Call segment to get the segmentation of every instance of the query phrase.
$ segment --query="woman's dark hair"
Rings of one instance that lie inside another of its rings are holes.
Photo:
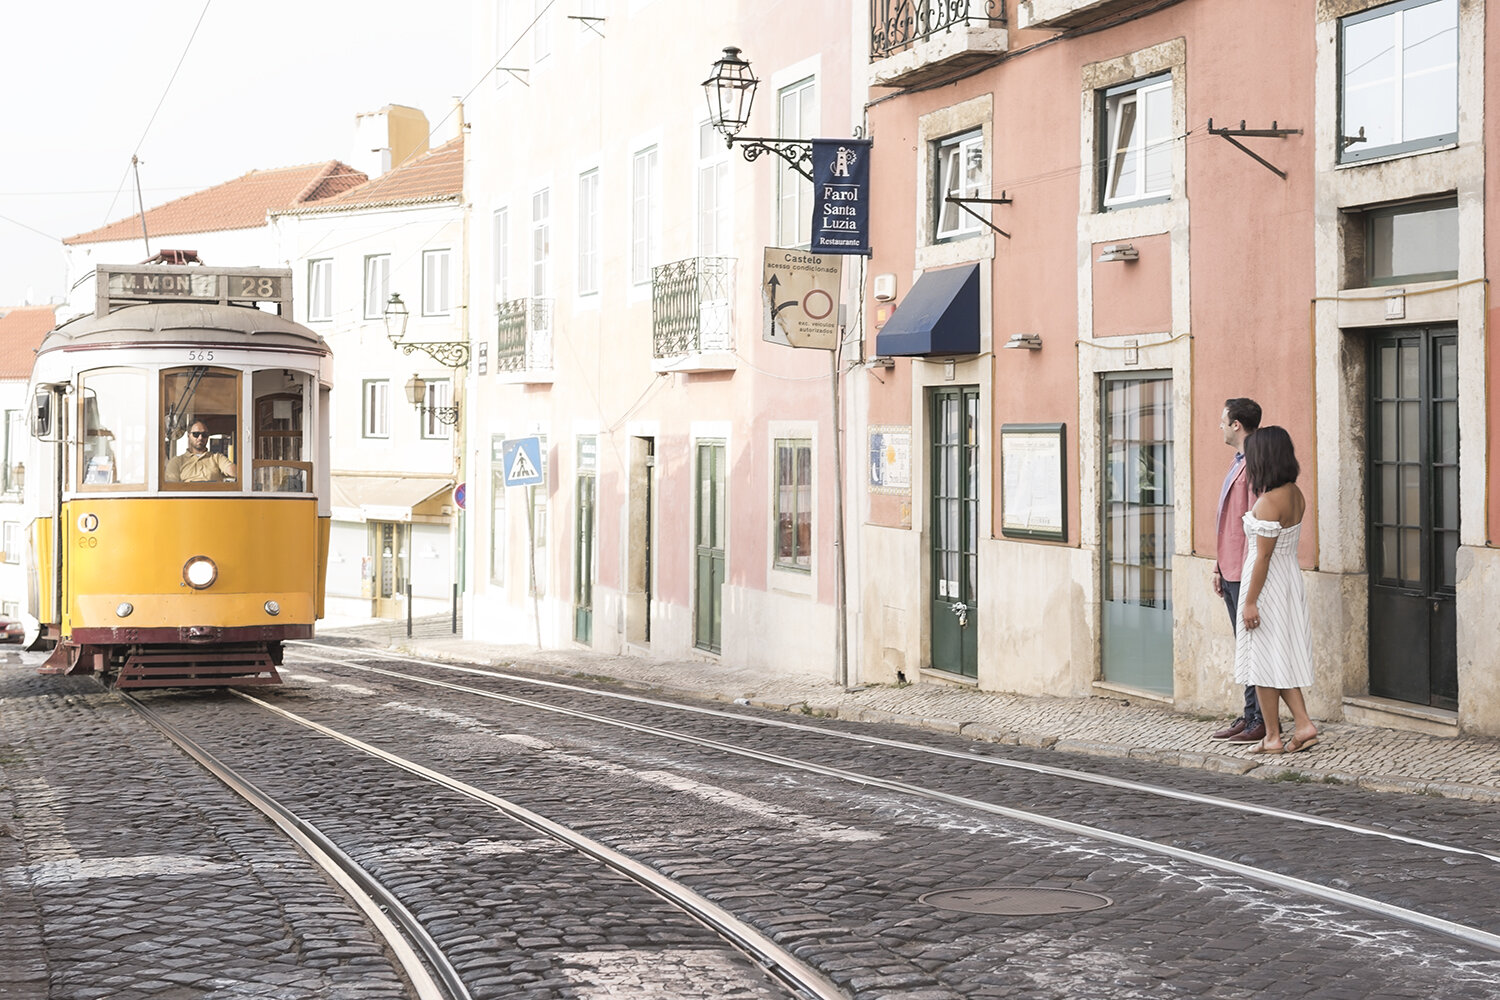
[[[1263,494],[1272,489],[1297,480],[1300,469],[1290,437],[1284,428],[1273,424],[1259,428],[1246,437],[1243,447],[1247,474],[1251,488],[1256,494]]]

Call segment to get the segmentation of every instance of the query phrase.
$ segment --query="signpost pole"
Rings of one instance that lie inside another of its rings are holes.
[[[534,484],[526,487],[529,548],[528,566],[529,570],[529,586],[532,598],[536,636],[536,643],[539,651],[542,647],[539,607],[539,600],[537,592],[535,559]]]
[[[842,328],[838,344],[829,354],[831,364],[833,441],[835,476],[835,519],[834,523],[836,634],[837,681],[842,686],[848,686],[847,639],[847,609],[844,547],[844,512],[843,483],[844,473],[841,442],[841,410],[840,401]]]

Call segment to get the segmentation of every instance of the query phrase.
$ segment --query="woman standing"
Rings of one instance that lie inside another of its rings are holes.
[[[1306,502],[1295,482],[1300,471],[1289,434],[1279,426],[1262,426],[1244,441],[1246,472],[1258,500],[1243,520],[1247,542],[1239,615],[1235,665],[1235,682],[1255,685],[1266,723],[1266,736],[1249,752],[1261,754],[1297,753],[1316,744],[1318,731],[1308,715],[1301,689],[1312,684],[1314,678],[1309,608],[1296,554]],[[1279,702],[1284,700],[1294,720],[1293,738],[1284,745],[1280,737]]]

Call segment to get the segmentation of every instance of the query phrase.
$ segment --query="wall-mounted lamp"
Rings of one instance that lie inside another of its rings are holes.
[[[1103,246],[1097,262],[1101,263],[1117,261],[1132,261],[1138,259],[1138,252],[1130,243],[1116,243]]]
[[[405,385],[406,396],[409,403],[423,413],[432,413],[442,424],[451,425],[456,424],[458,417],[458,406],[440,407],[426,405],[426,398],[427,382],[418,375],[414,374]]]
[[[468,343],[455,341],[409,342],[404,339],[409,319],[409,310],[398,293],[392,293],[386,305],[383,316],[387,336],[392,345],[400,348],[406,356],[419,349],[430,355],[441,364],[454,369],[467,368],[470,355]]]
[[[1038,350],[1042,349],[1042,342],[1039,334],[1033,333],[1018,333],[1012,335],[1002,349],[1015,349]]]
[[[774,153],[805,178],[811,180],[812,145],[810,140],[793,140],[757,137],[739,137],[739,132],[748,124],[755,91],[759,81],[753,74],[748,60],[741,58],[739,49],[733,46],[724,48],[722,57],[715,62],[710,76],[702,84],[706,95],[711,125],[723,135],[731,148],[738,143],[746,160],[753,161],[764,153]]]

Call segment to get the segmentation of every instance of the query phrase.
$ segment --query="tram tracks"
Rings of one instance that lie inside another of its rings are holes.
[[[837,767],[678,731],[411,673],[410,666],[465,675],[475,682],[516,684],[625,702],[660,710],[728,721],[748,729],[781,730],[980,766],[1002,768],[1108,790],[1112,793],[1144,796],[1247,816],[1255,823],[1271,821],[1384,843],[1387,851],[1411,851],[1424,856],[1422,863],[1450,866],[1457,861],[1478,866],[1486,879],[1500,876],[1500,856],[1476,848],[1444,843],[1375,826],[1067,768],[958,751],[787,720],[753,716],[545,679],[382,652],[377,654],[339,650],[337,656],[318,656],[303,648],[299,655],[397,681],[418,683],[600,725],[606,725],[711,751],[852,783],[868,789],[922,798],[951,807],[1028,823],[1067,834],[1189,864],[1254,882],[1262,886],[1388,919],[1492,952],[1500,952],[1500,933],[1383,897],[1397,894],[1388,886],[1365,892],[1187,848],[1058,817],[847,768]],[[409,669],[391,670],[354,660],[400,661]]]
[[[241,698],[301,728],[485,806],[624,877],[692,917],[749,960],[791,996],[813,1000],[832,1000],[846,996],[834,983],[771,938],[685,884],[656,871],[593,838],[512,801],[250,695],[236,691]],[[122,699],[197,762],[275,823],[356,902],[389,944],[394,958],[411,982],[419,1000],[471,1000],[471,994],[446,950],[403,902],[399,892],[383,883],[292,807],[259,786],[184,731],[134,697],[119,692]]]

